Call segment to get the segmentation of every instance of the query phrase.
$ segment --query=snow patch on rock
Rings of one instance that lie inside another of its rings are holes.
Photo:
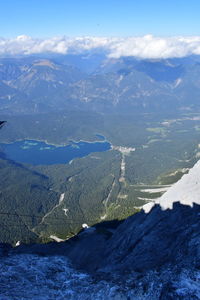
[[[196,204],[200,204],[200,159],[190,170],[188,174],[183,175],[181,179],[176,183],[169,188],[168,191],[155,201],[156,202],[151,202],[144,205],[143,208],[146,213],[148,213],[152,208],[155,204],[159,204],[163,210],[170,209],[174,208],[173,207],[173,203],[178,202],[179,202],[184,205],[188,205],[192,207],[194,203]]]
[[[50,235],[50,238],[57,242],[63,242],[65,240],[58,238],[58,237],[54,235]]]

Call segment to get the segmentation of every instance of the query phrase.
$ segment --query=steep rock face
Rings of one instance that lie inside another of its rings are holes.
[[[155,268],[160,268],[163,264],[170,263],[175,264],[179,263],[184,265],[193,264],[200,267],[200,206],[195,204],[193,208],[176,203],[172,210],[168,210],[162,211],[160,206],[155,206],[149,214],[142,212],[126,220],[117,230],[107,244],[104,256],[105,258],[103,265],[105,270],[109,270],[110,268],[118,270],[135,270],[144,271]]]
[[[176,203],[172,210],[168,210],[162,211],[159,205],[155,206],[150,213],[146,214],[143,211],[129,218],[120,225],[117,229],[111,232],[107,227],[107,237],[105,232],[100,234],[96,231],[79,235],[76,240],[72,240],[66,244],[65,253],[76,267],[93,272],[97,270],[112,274],[113,271],[119,273],[129,273],[133,271],[140,272],[144,272],[155,269],[161,269],[165,264],[180,265],[180,268],[185,267],[200,267],[200,206],[195,204],[193,208]],[[109,239],[108,235],[109,231],[111,236]]]

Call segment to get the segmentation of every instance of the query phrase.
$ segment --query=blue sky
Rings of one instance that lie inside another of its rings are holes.
[[[102,0],[0,0],[0,36],[8,38],[24,34],[34,37],[43,37],[43,38],[61,35],[74,36],[135,36],[148,34],[152,34],[156,36],[194,35],[200,35],[200,0]]]

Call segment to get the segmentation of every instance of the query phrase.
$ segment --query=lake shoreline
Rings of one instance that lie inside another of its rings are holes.
[[[79,142],[73,141],[64,145],[55,145],[47,143],[47,141],[43,141],[31,139],[22,139],[11,143],[0,143],[0,147],[1,146],[7,158],[17,162],[34,165],[45,165],[62,164],[66,164],[73,160],[77,158],[81,158],[89,155],[95,152],[104,152],[112,149],[112,144],[106,141],[101,141],[89,142],[81,140]]]
[[[1,141],[0,144],[12,144],[16,142],[20,142],[28,140],[28,141],[32,141],[43,142],[47,144],[48,145],[58,147],[70,146],[73,143],[78,143],[82,142],[94,144],[92,143],[102,143],[107,142],[111,144],[104,136],[105,139],[103,140],[96,140],[92,141],[80,139],[81,140],[68,140],[68,142],[61,144],[57,144],[50,142],[49,143],[47,139],[30,138],[28,137],[26,138],[20,139],[16,139],[10,142],[5,141]]]

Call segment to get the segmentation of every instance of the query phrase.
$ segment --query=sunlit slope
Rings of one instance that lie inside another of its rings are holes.
[[[2,87],[0,94],[1,104],[1,113],[19,114],[30,113],[37,113],[55,111],[60,111],[64,109],[71,110],[86,110],[100,112],[148,112],[168,112],[193,110],[199,108],[199,97],[200,93],[199,86],[200,75],[199,56],[186,59],[150,60],[141,60],[133,58],[105,59],[105,56],[99,56],[98,63],[94,64],[94,57],[87,58],[87,64],[83,63],[84,58],[76,55],[56,57],[43,57],[28,57],[0,59],[1,64],[0,69],[0,83]],[[80,62],[80,70],[78,67]]]

